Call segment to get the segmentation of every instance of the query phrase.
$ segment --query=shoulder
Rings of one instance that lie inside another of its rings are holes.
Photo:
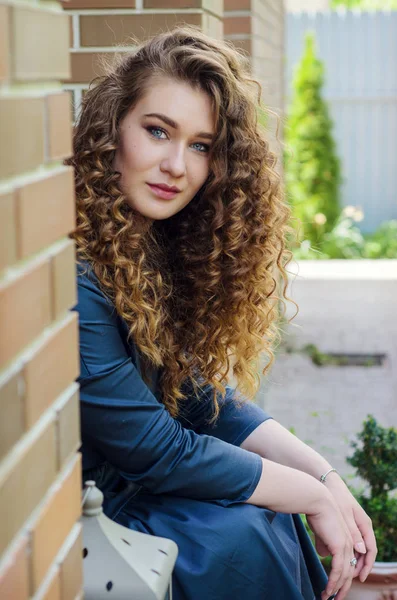
[[[84,286],[93,287],[100,291],[100,286],[99,281],[95,273],[92,265],[89,261],[78,259],[76,262],[76,268],[77,286]]]
[[[100,283],[94,271],[92,264],[87,261],[83,261],[79,259],[76,263],[77,293],[78,302],[74,309],[78,311],[81,315],[89,313],[95,314],[96,312],[107,313],[109,317],[113,316],[115,311],[114,305],[101,289]]]

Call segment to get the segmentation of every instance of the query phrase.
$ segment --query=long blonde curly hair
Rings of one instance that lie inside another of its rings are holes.
[[[281,339],[278,320],[281,304],[285,307],[287,283],[286,267],[293,256],[286,246],[290,209],[283,200],[279,174],[275,171],[276,156],[270,149],[264,130],[257,120],[261,106],[261,85],[249,75],[244,56],[226,42],[212,39],[195,27],[186,25],[158,34],[126,53],[121,54],[104,75],[95,79],[84,97],[74,136],[74,154],[66,163],[75,167],[77,207],[77,226],[71,236],[76,242],[78,258],[90,262],[104,292],[113,302],[119,315],[125,320],[144,365],[143,378],[147,381],[149,369],[158,368],[161,399],[171,415],[177,418],[188,396],[185,390],[206,386],[213,391],[213,422],[219,414],[219,395],[223,399],[231,373],[243,398],[254,398],[259,388],[259,362],[265,353],[268,359],[263,375],[273,364],[275,344]],[[177,214],[163,221],[154,221],[150,227],[137,226],[141,218],[128,204],[120,186],[120,175],[112,166],[120,138],[119,125],[125,114],[136,105],[157,75],[188,83],[209,95],[215,116],[216,134],[210,154],[210,167],[208,179],[191,202]]]

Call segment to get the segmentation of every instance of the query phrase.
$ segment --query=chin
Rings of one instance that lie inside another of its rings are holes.
[[[132,202],[129,202],[130,206],[137,212],[144,217],[148,219],[155,220],[163,220],[169,218],[173,216],[182,210],[187,204],[180,205],[176,205],[172,200],[166,201],[163,200],[158,202],[150,200],[144,204]]]

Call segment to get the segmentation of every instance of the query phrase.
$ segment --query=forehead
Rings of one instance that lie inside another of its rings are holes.
[[[182,128],[207,131],[213,133],[215,118],[211,100],[208,94],[201,90],[193,87],[188,83],[165,78],[153,81],[149,86],[145,94],[137,104],[134,110],[139,117],[147,113],[163,113],[176,122]]]

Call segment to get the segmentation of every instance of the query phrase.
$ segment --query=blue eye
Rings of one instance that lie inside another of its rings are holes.
[[[197,146],[200,146],[205,149],[203,150],[199,150],[199,152],[205,153],[209,152],[209,147],[207,144],[197,143],[193,144]]]
[[[149,132],[151,136],[157,139],[166,139],[159,136],[152,132],[161,132],[167,135],[167,132],[162,128],[158,126],[148,126],[144,128]],[[197,151],[200,153],[204,153],[202,154],[208,153],[210,148],[209,145],[197,142],[192,145],[195,146],[199,146],[203,149]]]
[[[165,130],[160,127],[148,126],[146,128],[152,136],[157,138],[159,139],[163,139],[165,138],[160,138],[157,135],[153,134],[153,131],[159,131],[163,133],[166,133]]]

